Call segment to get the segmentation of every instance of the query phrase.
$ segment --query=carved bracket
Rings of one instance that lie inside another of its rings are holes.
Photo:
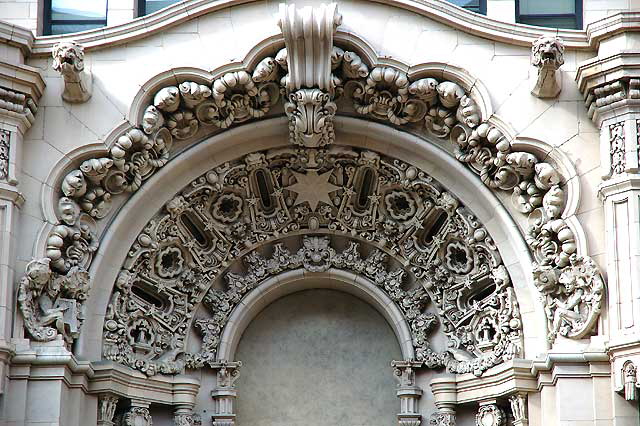
[[[84,58],[84,50],[83,46],[75,42],[72,41],[68,42],[62,42],[55,45],[52,50],[53,62],[53,69],[61,74],[64,80],[64,89],[61,97],[66,101],[72,103],[83,103],[90,99],[92,92],[92,76],[89,70],[85,67]]]
[[[532,65],[538,69],[538,75],[536,83],[531,93],[535,96],[541,98],[554,98],[558,96],[561,90],[561,79],[559,78],[557,70],[564,64],[564,43],[560,38],[553,36],[542,36],[533,43],[532,48]]]

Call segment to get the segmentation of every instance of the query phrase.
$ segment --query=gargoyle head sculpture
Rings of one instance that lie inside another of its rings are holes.
[[[557,70],[564,62],[564,44],[560,38],[552,36],[542,36],[535,41],[532,46],[532,64],[538,68],[547,67],[551,67]]]

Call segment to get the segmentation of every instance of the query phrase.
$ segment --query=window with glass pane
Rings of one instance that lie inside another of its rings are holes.
[[[138,0],[138,16],[143,16],[155,12],[168,6],[177,3],[182,0]]]
[[[448,0],[449,2],[466,9],[474,12],[482,14],[486,14],[486,4],[487,4],[486,0]]]
[[[106,25],[107,6],[107,0],[45,0],[44,7],[44,35],[69,33],[87,30],[102,27]]]
[[[582,0],[516,0],[516,21],[525,24],[549,27],[572,29],[582,29]]]

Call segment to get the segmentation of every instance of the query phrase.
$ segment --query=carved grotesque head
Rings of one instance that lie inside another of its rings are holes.
[[[76,169],[68,173],[65,177],[61,185],[62,192],[68,197],[79,197],[85,194],[87,190],[87,184],[85,178],[83,174],[80,170]]]
[[[27,264],[26,271],[26,276],[29,281],[34,289],[39,289],[43,287],[49,280],[51,276],[51,270],[49,264],[51,259],[47,258],[33,260]]]
[[[550,67],[559,68],[564,62],[564,44],[560,38],[549,36],[543,36],[535,41],[532,46],[532,64],[537,67]]]
[[[80,214],[80,208],[76,202],[71,199],[67,197],[61,197],[58,203],[58,212],[60,220],[64,223],[70,226],[75,225],[78,218]]]
[[[53,69],[64,74],[70,73],[70,74],[79,72],[84,69],[84,48],[75,42],[71,41],[72,42],[63,42],[55,45],[52,52],[53,60]]]

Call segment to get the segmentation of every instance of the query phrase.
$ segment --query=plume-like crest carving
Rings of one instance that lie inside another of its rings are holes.
[[[331,147],[335,139],[333,120],[339,97],[353,108],[352,112],[397,125],[412,125],[412,129],[440,138],[450,138],[455,157],[478,175],[480,180],[492,190],[510,192],[515,207],[530,218],[526,239],[536,260],[534,280],[542,294],[549,321],[549,337],[552,341],[558,335],[580,339],[591,332],[600,313],[604,283],[593,260],[578,254],[574,234],[562,216],[566,204],[562,178],[555,165],[530,152],[516,151],[508,137],[487,119],[471,93],[458,83],[425,75],[410,79],[403,70],[368,63],[356,53],[334,45],[326,49],[327,75],[312,84],[293,84],[291,62],[302,57],[287,45],[274,56],[263,58],[254,69],[240,69],[214,76],[208,81],[185,81],[158,90],[141,116],[139,127],[125,131],[105,154],[85,161],[66,175],[59,187],[58,222],[47,239],[46,258],[38,262],[49,263],[51,271],[34,280],[29,270],[22,281],[20,306],[27,330],[35,340],[46,340],[39,331],[49,319],[38,306],[38,288],[53,288],[73,271],[86,271],[98,246],[94,221],[109,215],[114,197],[137,191],[149,177],[170,160],[175,144],[249,120],[263,117],[275,107],[282,92],[293,146],[306,148],[296,153],[266,158],[264,153],[250,154],[229,173],[224,164],[203,177],[215,193],[226,187],[236,172],[243,173],[253,195],[248,198],[239,188],[224,194],[210,206],[216,225],[190,243],[189,251],[197,253],[218,253],[193,270],[193,256],[179,248],[154,246],[158,241],[143,233],[136,244],[148,251],[162,250],[162,258],[155,267],[161,277],[181,277],[189,291],[198,295],[222,260],[243,252],[232,240],[242,241],[246,248],[258,243],[250,239],[306,228],[313,231],[326,226],[330,231],[346,229],[369,240],[383,243],[396,242],[394,254],[405,255],[417,265],[416,278],[433,283],[433,298],[449,299],[449,273],[470,275],[469,246],[488,239],[485,229],[476,229],[468,239],[449,244],[438,264],[421,251],[407,234],[413,232],[415,217],[425,211],[418,196],[409,196],[403,182],[414,182],[425,174],[406,164],[399,186],[380,194],[381,176],[386,163],[373,153],[350,153],[357,164],[346,163]],[[336,198],[335,193],[316,194],[299,195],[291,186],[303,190],[315,183],[326,189],[335,186],[356,193],[366,186],[370,192],[358,198],[343,196],[334,207],[321,200]],[[329,182],[318,165],[329,161],[340,167],[357,167],[358,174]],[[445,191],[437,201],[439,210],[449,217],[456,211],[457,201]],[[169,217],[178,218],[189,203],[183,197],[175,197],[166,207]],[[126,293],[136,278],[124,270],[116,284],[116,292]],[[331,37],[340,21],[328,8],[323,16]],[[172,336],[181,332],[182,317],[190,315],[190,305],[181,305]],[[124,336],[144,353],[149,335]],[[187,222],[176,226],[197,229],[203,219],[194,212]],[[506,274],[490,262],[491,280],[508,281]],[[288,166],[274,175],[270,168],[275,158]],[[492,309],[507,309],[508,302],[496,299]],[[266,192],[259,197],[251,185],[264,187]],[[291,193],[297,193],[297,204],[289,205]],[[298,182],[293,172],[298,169],[305,182]],[[142,321],[135,324],[141,330],[148,326]],[[460,343],[470,339],[461,332]],[[335,222],[328,221],[329,214],[335,215]],[[458,318],[451,316],[453,328]],[[433,234],[435,244],[441,243]]]

